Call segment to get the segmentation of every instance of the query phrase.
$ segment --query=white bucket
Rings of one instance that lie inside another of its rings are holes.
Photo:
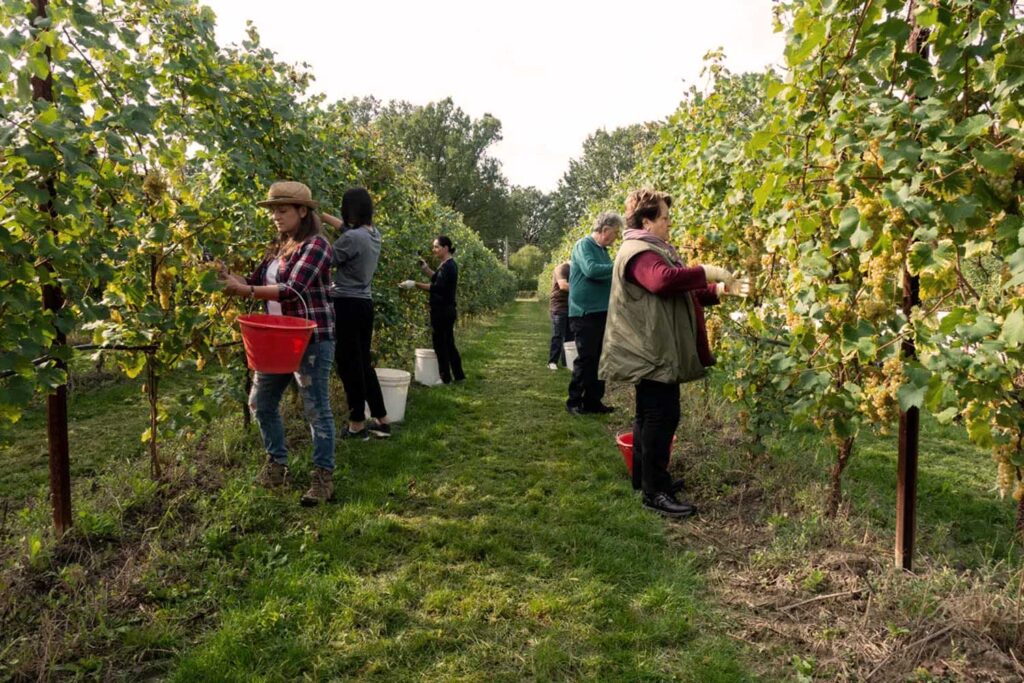
[[[572,370],[574,365],[575,360],[578,354],[575,341],[568,341],[563,344],[566,361],[566,365],[569,370]]]
[[[407,401],[408,391],[411,380],[410,372],[398,369],[376,368],[375,370],[382,391],[383,399],[389,422],[399,422],[403,420]],[[367,403],[365,408],[366,416],[370,417],[370,409]]]
[[[441,382],[436,354],[433,349],[424,349],[420,348],[415,350],[415,381],[426,386],[433,386]]]

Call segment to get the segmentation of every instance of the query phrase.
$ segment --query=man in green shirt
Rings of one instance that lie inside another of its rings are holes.
[[[616,240],[623,225],[623,220],[618,213],[607,211],[598,215],[591,234],[580,239],[573,247],[570,263],[569,296],[569,326],[576,340],[577,354],[568,390],[567,409],[572,414],[609,413],[614,409],[603,404],[604,382],[598,379],[598,367],[607,317],[613,267],[607,248]]]

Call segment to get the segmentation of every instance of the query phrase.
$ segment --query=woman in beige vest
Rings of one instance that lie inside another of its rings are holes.
[[[673,199],[668,194],[649,189],[632,191],[626,202],[626,232],[614,263],[611,292],[600,372],[602,380],[634,383],[636,390],[633,487],[643,489],[643,506],[670,517],[686,517],[697,512],[693,505],[677,501],[675,494],[682,490],[681,482],[673,482],[668,472],[671,441],[680,419],[680,383],[701,378],[715,361],[708,343],[702,307],[718,304],[721,295],[747,296],[750,282],[735,278],[728,270],[710,265],[686,267],[676,249],[668,242],[671,225],[669,211]]]

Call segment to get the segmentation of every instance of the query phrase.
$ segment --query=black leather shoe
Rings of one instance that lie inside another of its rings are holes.
[[[643,506],[664,516],[672,518],[682,518],[692,516],[697,512],[696,507],[690,504],[677,501],[667,493],[660,492],[651,496],[647,494],[643,494]]]

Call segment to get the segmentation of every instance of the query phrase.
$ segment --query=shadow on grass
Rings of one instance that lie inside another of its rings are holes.
[[[387,442],[343,444],[338,449],[340,503],[305,512],[296,508],[294,492],[281,497],[254,491],[272,517],[253,532],[220,539],[206,578],[213,589],[220,571],[242,572],[246,579],[224,599],[215,627],[186,652],[172,676],[174,680],[194,680],[228,673],[236,679],[351,676],[382,680],[482,679],[516,681],[528,679],[732,681],[748,680],[733,644],[708,630],[709,616],[691,554],[667,546],[662,521],[642,510],[622,474],[621,460],[601,419],[570,416],[563,409],[568,373],[552,373],[545,368],[548,323],[542,306],[521,302],[497,320],[460,337],[469,378],[463,385],[411,390],[405,421]],[[225,509],[214,516],[230,518],[234,513]],[[244,500],[225,505],[253,505]]]
[[[987,452],[970,444],[962,429],[955,425],[943,426],[926,416],[922,423],[917,491],[917,537],[921,552],[942,557],[957,566],[976,566],[1017,557],[1019,547],[1014,538],[1015,505],[1012,499],[1002,500],[994,490],[995,469]],[[893,436],[870,436],[862,440],[847,475],[847,487],[857,508],[870,516],[872,522],[894,534],[895,528],[897,438]]]

